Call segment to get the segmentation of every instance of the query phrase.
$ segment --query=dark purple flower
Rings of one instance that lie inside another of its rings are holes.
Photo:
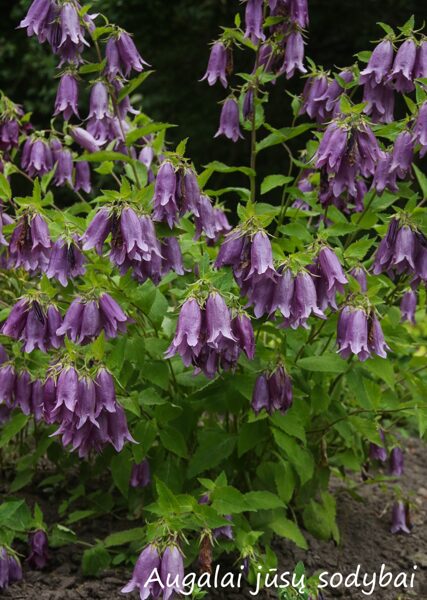
[[[76,192],[82,190],[86,192],[86,193],[90,193],[92,189],[91,182],[91,177],[89,163],[85,161],[79,161],[75,163],[75,175],[73,188]]]
[[[16,374],[15,370],[13,366],[9,364],[2,364],[0,367],[0,404],[6,404],[9,408],[13,407],[14,392],[15,390]]]
[[[357,356],[360,361],[366,361],[370,356],[370,351],[368,345],[368,317],[365,310],[346,306],[341,310],[338,321],[337,342],[340,354],[344,359],[348,358],[353,354]]]
[[[418,114],[413,130],[414,136],[416,143],[420,144],[422,148],[421,147],[420,156],[423,157],[427,152],[427,102],[424,102],[420,108]]]
[[[47,565],[48,559],[48,538],[46,532],[42,530],[37,531],[29,535],[30,554],[27,559],[29,564],[32,569],[43,569]]]
[[[416,324],[415,316],[417,305],[417,298],[416,293],[412,290],[408,290],[403,296],[400,304],[401,316],[401,321],[403,322],[408,321],[413,324]]]
[[[177,353],[179,353],[186,367],[190,366],[194,355],[196,355],[200,349],[201,341],[202,312],[198,302],[195,298],[189,298],[183,305],[180,312],[176,332],[173,340],[165,355],[169,359]]]
[[[61,317],[57,308],[53,306],[49,306],[46,310],[37,300],[21,299],[15,306],[6,320],[2,329],[3,334],[17,340],[24,341],[23,351],[29,353],[36,349],[46,352],[51,348],[58,348],[62,346],[62,339],[57,335],[56,330],[61,324]]]
[[[46,275],[49,279],[54,278],[58,280],[65,288],[68,284],[68,280],[85,274],[86,270],[85,266],[86,260],[81,251],[77,238],[75,237],[69,241],[63,238],[58,239],[52,247],[51,255],[49,265],[46,271]]]
[[[333,251],[325,245],[320,251],[311,271],[316,288],[319,308],[323,311],[329,306],[337,310],[336,301],[336,293],[344,294],[344,286],[348,281],[337,257]]]
[[[166,221],[171,229],[178,223],[178,208],[176,200],[177,184],[177,178],[175,170],[173,166],[169,161],[165,161],[160,167],[157,174],[153,202],[154,207],[153,218],[158,221]]]
[[[237,340],[241,349],[243,349],[247,357],[251,360],[254,358],[255,352],[255,339],[252,324],[250,318],[244,314],[239,314],[232,320],[231,325],[232,333]]]
[[[417,56],[414,71],[414,79],[420,79],[427,78],[427,40],[424,39],[421,43],[417,50]]]
[[[40,43],[42,43],[46,40],[47,30],[49,23],[49,18],[53,4],[52,0],[34,0],[30,7],[26,16],[20,23],[19,28],[26,28],[28,36],[36,35]]]
[[[194,220],[196,228],[196,232],[195,239],[199,239],[203,233],[206,235],[208,246],[218,241],[221,236],[227,234],[231,229],[231,227],[226,216],[226,215],[222,209],[214,207],[209,197],[201,194],[198,207],[198,215],[194,216]]]
[[[392,520],[391,533],[394,534],[400,533],[411,534],[410,529],[408,525],[407,517],[407,513],[405,505],[402,501],[398,501],[393,505],[392,514]]]
[[[252,408],[257,415],[264,409],[271,415],[277,411],[284,413],[292,406],[293,400],[292,383],[290,377],[282,366],[278,366],[274,371],[268,374],[263,374],[257,378],[253,392],[252,401]]]
[[[372,185],[378,194],[382,194],[386,188],[394,192],[398,192],[397,181],[397,175],[396,171],[392,172],[391,167],[393,157],[391,153],[389,152],[380,151]]]
[[[413,137],[409,131],[402,131],[398,136],[394,144],[392,158],[392,162],[390,168],[390,172],[396,172],[398,177],[402,179],[407,175],[411,168],[413,160],[413,156],[414,144]]]
[[[149,545],[141,553],[136,564],[130,582],[120,591],[123,593],[129,593],[137,589],[139,590],[141,600],[146,600],[151,596],[156,599],[160,596],[161,590],[159,583],[155,582],[151,582],[147,585],[146,585],[148,581],[157,570],[158,575],[161,564],[160,556],[157,549],[154,545]]]
[[[326,166],[329,172],[337,172],[347,147],[347,132],[345,128],[340,126],[335,122],[332,122],[327,128],[319,145],[316,155],[316,167],[319,168]]]
[[[351,276],[355,278],[358,283],[360,287],[360,291],[364,293],[367,291],[367,275],[365,270],[362,266],[358,266],[353,268],[350,272]]]
[[[301,326],[306,328],[308,318],[313,315],[323,319],[326,318],[318,303],[316,288],[311,274],[305,271],[300,271],[296,276],[294,282],[294,289],[290,309],[290,317],[285,319],[280,327],[291,327],[295,329]]]
[[[162,260],[161,265],[161,273],[162,277],[172,271],[180,275],[184,275],[185,273],[183,263],[183,259],[180,246],[176,237],[167,237],[162,240],[161,245]]]
[[[0,120],[0,150],[4,150],[5,154],[9,152],[14,148],[18,148],[19,144],[19,137],[21,128],[19,122],[14,118],[8,118],[10,119]]]
[[[147,459],[144,459],[141,463],[133,465],[131,475],[130,482],[130,486],[134,488],[142,488],[146,487],[151,484],[150,466]]]
[[[73,160],[71,152],[67,149],[64,148],[58,140],[52,140],[51,145],[53,161],[56,167],[54,177],[54,182],[56,186],[62,186],[68,183],[71,187],[73,184]]]
[[[360,74],[360,84],[375,84],[379,85],[381,82],[385,81],[389,74],[392,66],[394,53],[392,42],[388,39],[384,39],[376,46],[372,53],[367,66]]]
[[[242,113],[244,120],[251,120],[254,114],[254,91],[252,87],[249,87],[246,92],[244,96],[242,109]]]
[[[390,349],[385,341],[380,322],[374,313],[371,313],[368,324],[368,345],[370,353],[374,353],[382,358],[387,358],[387,353]]]
[[[112,80],[118,75],[124,77],[128,77],[133,69],[138,72],[141,72],[145,66],[149,66],[141,57],[130,35],[121,30],[118,36],[110,38],[107,44],[106,50],[107,64],[107,74]]]
[[[239,108],[237,100],[233,97],[229,97],[223,104],[220,119],[220,125],[218,130],[214,137],[218,137],[223,135],[234,142],[237,142],[239,138],[243,139],[243,136],[240,130],[239,115]]]
[[[304,41],[301,32],[297,31],[292,31],[289,35],[286,42],[285,55],[284,63],[282,69],[285,74],[287,79],[290,79],[294,74],[296,70],[302,73],[308,73],[303,64],[304,58]]]
[[[64,119],[68,121],[74,113],[79,118],[78,109],[78,85],[76,77],[70,73],[65,73],[61,78],[58,88],[55,104],[55,110],[54,115],[56,116],[62,113]]]
[[[419,267],[418,258],[422,252],[423,245],[422,238],[409,224],[401,224],[400,219],[394,218],[390,221],[388,230],[386,235],[381,242],[376,253],[373,268],[374,275],[389,271],[394,270],[398,273],[404,273],[411,274],[418,276],[420,271]]]
[[[0,547],[0,589],[2,590],[6,589],[9,585],[22,579],[22,568],[20,563],[17,557],[13,554],[9,554],[4,547]]]
[[[183,589],[182,586],[182,581],[184,577],[184,569],[183,558],[181,552],[177,546],[173,545],[167,547],[161,559],[161,569],[160,573],[162,582],[165,587],[163,594],[163,600],[168,600],[172,597],[174,593],[180,594]]]
[[[325,102],[323,101],[324,95],[328,89],[328,80],[326,76],[322,74],[309,77],[307,79],[302,93],[303,103],[301,110],[301,114],[307,113],[311,118],[317,120],[322,123],[326,119]]]
[[[24,145],[21,161],[22,169],[31,177],[41,177],[50,171],[53,166],[52,152],[47,142],[41,138],[37,139],[28,138]]]
[[[374,460],[384,463],[387,461],[388,456],[387,451],[385,445],[385,440],[384,431],[380,429],[379,434],[383,444],[382,446],[372,443],[370,443],[369,450],[369,459]]]
[[[389,80],[391,81],[398,92],[407,93],[414,90],[414,85],[413,81],[414,77],[414,70],[417,50],[415,41],[412,39],[407,39],[400,46],[394,61],[392,70],[389,76]]]
[[[401,477],[404,473],[404,455],[400,447],[396,447],[391,450],[390,456],[390,475],[394,477]]]
[[[91,153],[99,151],[100,147],[103,144],[99,142],[89,132],[80,127],[74,127],[70,129],[70,134],[74,141],[85,150]]]
[[[263,32],[263,0],[247,0],[245,12],[245,22],[246,26],[245,33],[245,37],[250,39],[253,44],[257,44],[261,41],[265,41],[265,35]]]
[[[225,89],[227,86],[227,72],[228,54],[227,49],[221,41],[215,43],[212,47],[208,63],[207,70],[201,81],[207,80],[209,85],[212,86],[219,80]]]
[[[393,88],[388,84],[372,85],[371,83],[367,83],[364,87],[363,103],[364,102],[368,103],[364,110],[364,112],[371,117],[371,120],[375,123],[389,123],[393,121],[394,117],[395,94]]]
[[[231,540],[235,539],[234,538],[233,530],[232,525],[226,525],[213,529],[213,535],[215,539],[219,539],[221,538]],[[224,519],[225,519],[231,522],[233,520],[232,519],[231,515],[224,515]]]

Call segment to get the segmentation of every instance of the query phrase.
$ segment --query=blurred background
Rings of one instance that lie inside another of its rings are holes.
[[[209,51],[208,45],[218,34],[220,26],[232,25],[235,12],[239,10],[243,13],[242,6],[238,0],[92,0],[92,12],[103,12],[115,23],[132,32],[143,57],[156,71],[143,86],[142,108],[154,119],[180,125],[169,132],[169,138],[173,143],[189,136],[188,152],[198,168],[214,158],[232,164],[247,164],[249,139],[238,144],[212,139],[217,129],[220,109],[218,103],[227,95],[221,86],[211,88],[205,83],[198,82],[205,72]],[[375,24],[380,20],[394,27],[402,24],[414,13],[419,28],[427,18],[427,0],[308,0],[311,24],[306,52],[316,63],[328,68],[352,63],[354,53],[370,48],[370,42],[382,36],[382,30]],[[34,38],[28,39],[24,31],[15,29],[31,4],[29,0],[0,0],[0,88],[15,101],[25,104],[26,110],[33,111],[33,123],[42,126],[50,122],[57,87],[53,77],[57,60],[50,54],[48,46],[40,46]],[[282,127],[289,124],[290,104],[285,88],[297,94],[302,90],[303,81],[286,82],[282,79],[273,89],[268,121],[275,126]],[[241,70],[244,66],[237,53],[235,60]]]

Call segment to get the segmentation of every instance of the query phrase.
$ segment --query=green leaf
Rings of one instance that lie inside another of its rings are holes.
[[[111,461],[110,467],[114,483],[123,495],[126,499],[129,491],[129,483],[131,472],[131,462],[130,457],[128,451],[123,450],[122,452],[114,456]]]
[[[111,557],[105,547],[101,545],[99,545],[92,548],[86,549],[83,554],[82,561],[82,571],[85,576],[96,576],[109,567],[111,561]]]
[[[162,429],[159,433],[160,439],[164,447],[168,450],[174,453],[178,456],[182,458],[187,458],[188,454],[187,446],[184,438],[181,432],[174,428],[169,427]]]
[[[49,535],[49,544],[52,548],[56,548],[70,544],[76,543],[77,537],[74,531],[60,524],[55,524],[52,529]]]
[[[312,478],[314,471],[314,460],[312,454],[307,449],[301,448],[297,441],[285,433],[275,428],[272,428],[274,438],[276,443],[285,453],[290,463],[294,466],[302,485]]]
[[[276,519],[273,523],[269,524],[270,529],[277,535],[286,539],[288,539],[295,543],[298,547],[304,550],[308,550],[308,545],[299,527],[295,522],[284,517],[279,519]]]
[[[123,87],[120,91],[118,95],[118,102],[120,102],[127,96],[131,94],[155,71],[145,71],[136,77],[128,84]]]
[[[204,430],[199,433],[199,445],[196,450],[189,463],[188,470],[188,477],[193,477],[209,469],[216,467],[231,455],[236,445],[236,438],[230,434],[220,431],[215,431]]]
[[[297,367],[299,367],[309,371],[318,372],[334,373],[338,374],[343,373],[348,369],[348,365],[346,361],[342,360],[339,356],[334,353],[326,353],[320,356],[304,357],[297,362]]]
[[[1,431],[0,436],[0,448],[2,448],[6,445],[24,428],[28,421],[28,417],[21,413],[17,413],[19,414],[14,415],[10,421],[5,425]]]
[[[205,169],[213,172],[228,173],[240,172],[248,176],[253,176],[256,174],[254,170],[248,167],[242,167],[230,166],[218,161],[214,161],[204,166]]]
[[[315,126],[311,123],[303,123],[294,127],[288,127],[277,130],[273,128],[269,128],[272,132],[272,133],[259,142],[256,147],[257,153],[269,147],[283,143],[300,135],[313,128]]]
[[[388,384],[393,390],[395,386],[395,375],[392,362],[377,356],[371,358],[363,365],[368,371],[377,376]]]
[[[4,200],[10,200],[12,196],[11,188],[9,182],[3,173],[0,173],[0,197]]]
[[[246,511],[247,510],[255,511],[256,510],[270,510],[278,508],[283,508],[284,504],[282,500],[276,495],[268,491],[253,491],[245,494],[245,503],[247,507]]]
[[[113,547],[123,545],[127,545],[135,541],[143,541],[145,534],[145,528],[140,527],[138,528],[134,528],[129,530],[125,530],[111,534],[105,538],[104,543],[105,547]]]
[[[281,187],[285,185],[293,180],[293,178],[282,175],[268,175],[263,181],[261,185],[261,194],[263,195],[276,188]]]
[[[413,167],[414,171],[423,194],[423,200],[427,199],[427,177],[414,163]]]
[[[304,524],[307,529],[317,537],[324,540],[328,540],[332,537],[339,544],[339,533],[336,521],[336,502],[334,498],[331,494],[325,492],[321,494],[322,501],[321,503],[311,500],[304,510],[303,515]]]
[[[150,124],[133,130],[129,132],[126,136],[126,145],[129,146],[133,145],[139,139],[151,134],[160,132],[173,127],[177,126],[172,124],[166,123],[150,123]]]
[[[132,159],[128,156],[122,153],[108,150],[104,150],[91,153],[85,153],[81,156],[75,159],[78,161],[96,162],[117,161],[121,161],[127,163],[132,163]]]
[[[361,261],[365,258],[366,254],[375,242],[371,237],[370,239],[363,239],[355,242],[349,246],[345,252],[345,257]]]

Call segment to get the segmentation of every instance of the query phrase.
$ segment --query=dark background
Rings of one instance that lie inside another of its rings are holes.
[[[93,0],[93,12],[103,12],[115,23],[132,32],[143,57],[155,68],[156,72],[143,86],[143,110],[154,119],[179,124],[178,128],[170,131],[169,138],[174,142],[189,137],[188,153],[198,167],[215,158],[226,162],[247,164],[248,140],[235,145],[226,141],[211,139],[217,128],[220,108],[217,103],[226,96],[222,86],[209,87],[206,83],[198,83],[205,70],[209,52],[208,44],[217,36],[221,25],[232,25],[235,12],[242,9],[238,0]],[[380,37],[383,32],[375,23],[382,21],[394,26],[402,25],[411,15],[415,13],[417,26],[421,28],[427,17],[427,0],[308,0],[311,22],[306,52],[316,63],[328,68],[352,63],[354,53],[370,48],[370,42]],[[14,30],[30,5],[29,0],[0,0],[0,88],[15,101],[24,103],[26,109],[34,112],[33,122],[38,125],[49,123],[57,85],[53,80],[57,58],[52,57],[47,46],[40,46],[35,39],[28,39],[24,30]],[[301,81],[286,82],[282,79],[274,88],[268,116],[269,122],[278,127],[289,124],[289,98],[285,92],[286,87],[291,91],[300,93],[302,85]]]

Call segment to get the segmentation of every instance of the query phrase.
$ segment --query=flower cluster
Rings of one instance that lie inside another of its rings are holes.
[[[341,83],[348,84],[353,80],[353,74],[349,71],[344,71],[339,73],[337,78],[332,80],[324,73],[313,73],[308,77],[302,93],[302,97],[303,103],[300,112],[307,115],[318,122],[323,123],[333,118],[338,117],[340,113],[339,106],[339,101],[344,89]]]
[[[120,591],[123,593],[130,593],[137,589],[140,591],[140,598],[157,597],[163,592],[163,600],[169,600],[175,593],[180,594],[182,590],[180,582],[184,579],[184,569],[183,558],[180,549],[175,545],[168,545],[161,556],[156,545],[151,544],[144,549],[140,555],[135,566],[131,579],[127,585]]]
[[[293,400],[292,382],[288,374],[282,366],[279,366],[271,372],[261,374],[257,379],[254,387],[252,399],[252,408],[257,416],[264,408],[270,416],[277,411],[284,413],[292,406]]]
[[[221,369],[227,370],[235,368],[241,352],[244,351],[248,358],[253,358],[255,350],[254,335],[250,319],[244,314],[237,314],[233,319],[222,296],[216,292],[211,292],[204,304],[194,297],[190,297],[181,307],[176,332],[173,340],[165,355],[168,359],[176,354],[180,355],[186,367],[193,365],[196,373],[203,372],[206,376],[211,378]]]
[[[73,366],[56,365],[49,374],[44,386],[44,418],[49,423],[56,423],[60,426],[53,435],[60,435],[64,446],[71,445],[72,450],[77,450],[80,457],[87,456],[91,450],[101,451],[104,445],[111,444],[117,452],[121,451],[126,441],[135,442],[129,432],[123,408],[117,403],[113,378],[111,374],[104,368],[99,369],[95,377],[79,374]]]
[[[197,177],[193,169],[186,167],[176,170],[170,161],[164,161],[160,167],[156,179],[153,203],[154,207],[153,217],[155,221],[167,222],[171,229],[178,223],[179,217],[189,212],[199,218],[200,191],[197,180]]]
[[[357,356],[360,361],[366,361],[373,353],[385,359],[389,348],[385,341],[380,322],[374,311],[367,312],[365,308],[349,305],[345,305],[340,312],[337,329],[337,341],[338,347],[341,357],[345,359],[353,355]]]

